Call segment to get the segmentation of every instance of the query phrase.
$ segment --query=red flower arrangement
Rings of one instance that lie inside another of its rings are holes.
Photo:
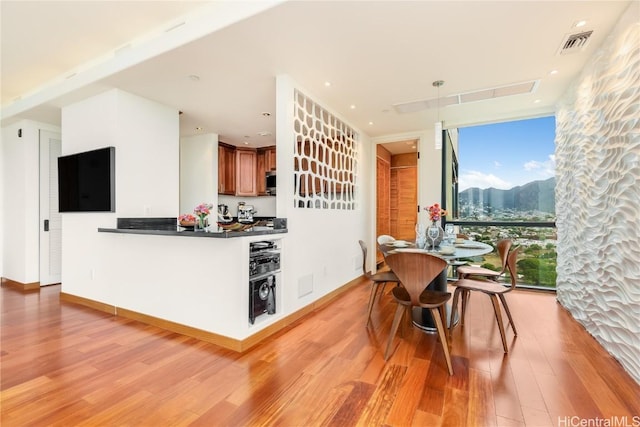
[[[448,212],[440,207],[439,203],[436,203],[432,205],[423,209],[427,210],[429,212],[429,216],[432,223],[435,223],[441,219],[441,217],[445,216],[449,213]]]

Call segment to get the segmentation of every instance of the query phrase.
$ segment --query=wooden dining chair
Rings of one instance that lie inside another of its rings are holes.
[[[511,282],[510,286],[490,280],[480,280],[465,278],[458,280],[455,284],[456,288],[454,294],[451,313],[450,324],[450,334],[455,326],[454,320],[457,309],[458,298],[462,295],[462,312],[460,316],[460,323],[463,327],[467,305],[464,301],[468,301],[470,291],[478,291],[488,295],[491,300],[501,336],[504,352],[508,354],[508,349],[500,305],[500,301],[507,315],[515,336],[517,336],[517,331],[505,297],[505,294],[511,291],[515,288],[517,281],[517,267],[516,262],[520,247],[516,247],[509,252],[506,263]]]
[[[396,240],[393,236],[387,235],[381,235],[377,237],[377,243],[380,245],[395,241]]]
[[[497,271],[482,267],[466,265],[457,267],[457,274],[459,279],[474,277],[480,277],[490,279],[496,281],[504,274],[507,268],[507,258],[513,243],[511,239],[502,239],[497,242],[496,247],[501,260],[501,270]]]
[[[385,353],[385,361],[389,358],[393,341],[403,317],[408,316],[408,320],[412,319],[412,307],[419,307],[430,310],[443,349],[449,374],[453,376],[453,371],[449,349],[446,324],[446,313],[445,304],[451,297],[451,293],[426,289],[426,286],[430,283],[447,268],[447,263],[441,258],[422,252],[398,252],[387,255],[387,263],[400,280],[403,286],[393,287],[392,294],[398,304],[396,310],[389,337]]]
[[[391,271],[385,271],[374,273],[367,271],[366,265],[367,255],[368,253],[366,244],[362,240],[358,240],[362,251],[363,259],[362,272],[372,282],[372,286],[368,306],[368,316],[366,325],[368,325],[371,320],[371,315],[373,306],[378,292],[381,296],[384,292],[384,289],[389,282],[399,284],[399,278]]]

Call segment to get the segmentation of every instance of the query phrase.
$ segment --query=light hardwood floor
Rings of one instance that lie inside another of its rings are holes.
[[[326,426],[572,426],[583,420],[625,419],[631,425],[638,425],[640,413],[640,388],[611,356],[556,302],[554,294],[516,291],[507,295],[519,334],[516,339],[508,328],[510,354],[504,354],[488,297],[473,294],[464,329],[457,326],[452,337],[453,377],[447,374],[441,349],[434,336],[414,329],[395,341],[395,352],[386,364],[382,356],[394,310],[392,298],[387,294],[374,309],[372,327],[365,327],[369,286],[366,282],[241,355],[198,340],[58,300],[59,285],[27,293],[2,287],[1,384],[1,426]]]

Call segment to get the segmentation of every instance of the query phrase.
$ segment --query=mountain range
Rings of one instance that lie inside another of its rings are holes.
[[[539,211],[553,213],[555,212],[555,178],[553,177],[546,180],[533,181],[507,190],[503,190],[494,188],[481,189],[476,187],[469,188],[459,193],[459,202],[461,206],[470,205],[480,205],[484,207],[490,207],[494,210],[512,210],[521,212],[528,211]]]

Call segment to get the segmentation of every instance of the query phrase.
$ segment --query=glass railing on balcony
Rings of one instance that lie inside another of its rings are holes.
[[[509,238],[513,241],[514,246],[519,245],[521,249],[517,259],[518,287],[551,290],[556,290],[556,233],[555,224],[551,222],[489,222],[453,221],[454,224],[460,227],[460,232],[469,236],[471,239],[489,244],[495,248],[496,242],[503,238]],[[501,270],[501,261],[496,250],[492,253],[466,260],[469,264],[481,266],[495,270]],[[508,282],[508,277],[504,282]]]

